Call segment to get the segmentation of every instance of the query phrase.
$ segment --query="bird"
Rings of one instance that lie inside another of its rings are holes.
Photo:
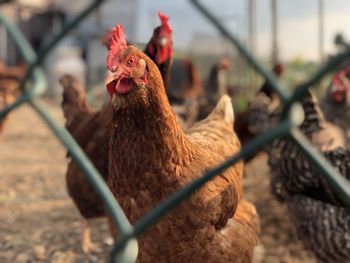
[[[343,203],[322,176],[315,166],[308,160],[297,146],[286,138],[276,139],[269,149],[269,163],[272,177],[271,182],[272,192],[278,199],[287,205],[289,217],[293,223],[299,238],[307,248],[313,252],[320,262],[350,262],[350,237],[349,233],[350,211]],[[310,91],[301,101],[305,117],[299,128],[325,158],[348,180],[350,179],[350,151],[346,147],[345,135],[343,130],[326,120],[316,99]]]
[[[232,93],[231,87],[227,84],[226,72],[231,68],[231,64],[228,58],[225,57],[221,58],[211,66],[207,79],[204,83],[205,89],[199,100],[199,106],[197,118],[198,121],[204,118],[214,109],[219,98],[223,95]]]
[[[250,142],[254,138],[263,133],[269,128],[271,128],[272,124],[271,121],[275,118],[271,118],[276,109],[278,109],[279,103],[275,104],[273,100],[263,91],[259,90],[253,99],[249,102],[248,107],[245,111],[238,113],[236,118],[235,125],[235,129],[240,139],[243,146]],[[255,156],[253,155],[249,160],[250,159]]]
[[[65,126],[82,149],[95,166],[102,176],[105,181],[108,177],[108,155],[110,130],[110,126],[112,118],[112,108],[109,103],[105,104],[98,111],[94,111],[87,101],[85,89],[79,81],[70,75],[64,75],[60,78],[60,82],[63,88],[63,99],[61,105],[65,118]],[[78,209],[82,217],[82,241],[81,245],[83,252],[87,254],[92,253],[99,252],[100,248],[92,242],[88,220],[93,218],[104,217],[106,215],[103,203],[100,200],[94,189],[90,184],[74,160],[70,159],[67,167],[66,176],[66,183],[68,192],[74,203]],[[172,45],[172,32],[168,22],[168,18],[164,13],[158,12],[162,24],[156,28],[150,41],[150,45],[155,49],[146,48],[148,53],[160,69],[168,66],[167,61],[172,61],[167,56],[173,56],[171,51],[166,51],[167,57],[159,56],[158,52],[162,53]],[[110,32],[108,31],[102,41],[108,47]],[[158,38],[168,38],[168,42],[161,40]],[[167,76],[163,75],[165,83]]]
[[[333,123],[339,126],[346,131],[347,138],[347,145],[350,141],[350,128],[348,124],[350,120],[350,116],[349,112],[350,108],[350,66],[347,66],[334,74],[332,77],[327,89],[326,95],[322,101],[321,107],[327,119],[331,119]]]
[[[189,58],[173,58],[173,31],[170,25],[168,16],[162,12],[158,11],[158,16],[162,25],[155,28],[151,39],[144,49],[144,53],[156,62],[161,73],[167,93],[170,102],[176,112],[179,119],[184,127],[189,127],[197,119],[198,111],[198,98],[203,96],[204,92],[199,71],[193,61]],[[113,28],[110,28],[105,34],[101,40],[108,50],[112,42]]]
[[[99,111],[95,111],[87,104],[86,95],[84,88],[78,80],[70,75],[65,75],[60,78],[60,82],[63,87],[63,99],[61,104],[66,121],[65,126],[75,140],[106,181],[108,174],[107,164],[108,152],[108,143],[104,143],[109,136],[110,125],[110,120],[112,119],[110,107],[105,104]],[[82,242],[81,244],[83,252],[87,254],[101,251],[99,247],[91,241],[90,230],[88,220],[94,218],[105,217],[105,209],[103,204],[94,189],[76,163],[72,158],[68,164],[66,174],[66,182],[68,193],[82,216]]]
[[[308,196],[329,202],[333,201],[336,203],[334,195],[328,185],[322,181],[322,177],[317,175],[318,173],[309,162],[308,160],[303,157],[303,154],[295,144],[289,140],[283,138],[279,144],[280,154],[278,162],[278,168],[280,175],[283,179],[283,184],[289,194],[307,194]],[[304,110],[305,119],[300,126],[300,129],[305,135],[327,159],[327,155],[332,151],[345,146],[345,134],[340,128],[327,121],[326,120],[314,95],[310,91],[301,99],[301,104]]]
[[[228,85],[227,85],[225,76],[224,75],[226,71],[230,69],[231,65],[231,64],[228,58],[224,57],[220,59],[211,67],[206,85],[206,93],[209,97],[209,99],[214,100],[215,104],[222,95],[227,94],[229,93],[228,89]]]
[[[10,67],[6,65],[4,61],[0,61],[0,111],[7,106],[13,103],[18,98],[20,93],[19,86],[19,82],[24,75],[26,68],[25,64],[20,64],[16,66]],[[8,114],[6,117],[0,120],[0,134],[5,127],[5,123],[8,118]]]
[[[314,252],[320,262],[332,263],[337,262],[342,262],[346,263],[350,262],[350,251],[349,247],[350,241],[350,228],[349,224],[350,220],[350,210],[344,207],[335,205],[305,196],[296,195],[291,197],[287,205],[291,221],[292,221],[295,226],[298,235],[308,249]]]
[[[276,123],[277,119],[277,114],[280,108],[280,101],[278,96],[273,90],[267,82],[265,81],[260,88],[252,100],[249,102],[248,107],[245,111],[239,112],[236,117],[235,125],[235,129],[238,136],[243,146],[244,146],[258,136],[262,134],[272,127]],[[272,71],[276,77],[280,77],[285,69],[284,64],[278,63],[274,65]],[[244,158],[247,163],[256,157],[259,152],[254,153]]]
[[[144,50],[145,54],[151,58],[157,65],[161,73],[164,83],[165,88],[168,89],[170,80],[170,73],[171,67],[173,60],[173,31],[169,21],[170,18],[164,13],[158,10],[157,14],[160,20],[161,24],[154,29],[152,36],[150,40],[147,44]],[[101,43],[104,44],[108,51],[109,51],[113,36],[114,28],[110,28],[104,35],[101,40]]]
[[[264,93],[270,98],[273,100],[278,100],[278,96],[277,95],[273,90],[273,89],[269,83],[270,82],[265,81],[262,86],[260,90],[260,91]],[[281,63],[278,62],[273,66],[272,71],[274,74],[276,78],[280,78],[285,71],[285,65]]]
[[[193,61],[189,58],[178,58],[173,60],[172,65],[170,69],[170,78],[169,87],[167,90],[167,96],[171,104],[178,116],[180,116],[183,122],[184,126],[189,127],[198,119],[199,109],[199,99],[204,96],[205,92],[203,86],[200,73],[197,67]]]
[[[151,39],[146,46],[144,51],[146,55],[150,57],[157,65],[161,73],[164,84],[165,89],[169,90],[170,74],[170,70],[173,60],[173,32],[172,28],[169,23],[169,16],[162,12],[158,11],[157,13],[161,23],[159,26],[154,29],[153,34]]]
[[[260,88],[253,99],[249,103],[247,110],[244,111],[237,114],[237,119],[235,123],[235,127],[238,135],[243,145],[245,145],[258,135],[266,131],[267,128],[271,126],[270,122],[272,113],[278,109],[280,105],[280,101],[278,96],[273,90],[266,80]],[[285,70],[285,66],[281,63],[276,63],[273,67],[272,71],[275,76],[279,78]],[[247,159],[253,159],[254,155]]]
[[[211,114],[205,119],[189,128],[185,133],[182,129],[168,100],[159,70],[152,60],[134,46],[128,47],[122,25],[116,25],[111,48],[107,58],[107,73],[105,81],[106,88],[110,96],[113,109],[113,118],[110,139],[108,174],[107,185],[115,196],[132,224],[135,224],[138,220],[171,194],[187,185],[209,169],[217,165],[240,150],[240,143],[233,129],[234,115],[231,101],[228,96],[223,96]],[[242,187],[244,166],[242,160],[217,176],[198,189],[187,199],[163,217],[138,238],[139,250],[137,262],[251,262],[254,249],[259,243],[259,220],[254,205],[245,200]],[[118,235],[116,229],[112,234],[116,239]]]

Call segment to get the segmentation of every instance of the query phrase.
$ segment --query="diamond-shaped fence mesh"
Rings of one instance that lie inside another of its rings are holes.
[[[112,250],[110,257],[110,262],[135,262],[137,255],[137,238],[149,227],[160,219],[164,214],[190,196],[194,191],[241,159],[252,154],[279,137],[289,135],[304,153],[309,160],[321,171],[321,175],[329,184],[333,190],[346,207],[350,207],[350,185],[329,163],[322,155],[317,152],[310,142],[301,132],[297,126],[300,122],[299,114],[301,109],[297,101],[305,95],[308,89],[314,86],[328,73],[338,68],[350,55],[350,48],[332,58],[307,81],[295,88],[291,94],[279,86],[276,80],[241,44],[234,35],[230,34],[228,29],[215,17],[209,9],[204,6],[197,0],[189,0],[219,31],[239,52],[242,57],[269,83],[272,88],[280,97],[283,107],[281,118],[279,124],[268,132],[258,137],[242,148],[240,152],[229,158],[223,163],[209,170],[196,180],[170,196],[132,226],[115,198],[98,172],[66,129],[57,123],[42,105],[39,99],[47,87],[47,82],[41,66],[46,56],[57,44],[61,40],[93,11],[102,4],[104,0],[95,0],[89,5],[72,21],[63,27],[63,29],[36,53],[15,25],[9,22],[5,15],[0,12],[0,21],[5,27],[17,46],[28,65],[28,69],[20,84],[22,93],[16,102],[0,111],[0,119],[4,118],[9,112],[26,103],[31,105],[70,153],[72,157],[82,170],[100,197],[118,230],[121,236]]]

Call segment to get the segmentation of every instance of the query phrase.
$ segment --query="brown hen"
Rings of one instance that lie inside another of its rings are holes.
[[[186,133],[182,131],[175,114],[168,101],[159,70],[149,58],[135,47],[127,45],[121,26],[116,26],[113,43],[107,59],[109,71],[106,80],[106,86],[112,98],[113,112],[113,122],[110,140],[108,185],[119,201],[130,221],[134,224],[144,215],[172,193],[182,188],[197,178],[207,170],[223,161],[229,156],[240,150],[240,143],[232,128],[234,119],[232,104],[227,96],[223,97],[208,118],[196,124]],[[254,248],[258,244],[259,222],[254,206],[243,199],[243,163],[239,162],[204,185],[181,204],[171,211],[139,238],[139,249],[138,262],[251,262]]]
[[[106,181],[108,174],[108,145],[113,108],[109,105],[105,105],[98,111],[94,112],[87,102],[85,90],[76,79],[71,76],[66,75],[61,78],[61,83],[64,89],[63,96],[62,107],[66,121],[65,126],[98,170]],[[66,176],[66,180],[68,191],[75,204],[83,217],[82,244],[82,248],[85,253],[97,251],[98,247],[91,242],[90,234],[87,219],[90,219],[105,216],[104,207],[94,190],[83,174],[72,159],[68,165]],[[167,68],[170,66],[172,58],[172,32],[166,15],[159,12],[158,15],[161,21],[161,25],[154,30],[152,38],[146,48],[147,53],[156,63],[158,67],[162,70],[165,84],[167,80]],[[111,35],[108,31],[102,42],[108,47],[112,42]],[[166,54],[166,57],[158,53]]]
[[[60,80],[64,90],[63,95],[62,107],[66,121],[65,126],[106,181],[108,173],[108,153],[108,143],[104,143],[109,137],[109,133],[112,116],[111,106],[105,104],[98,112],[93,112],[92,108],[86,103],[86,94],[84,89],[74,77],[65,74]],[[74,160],[70,160],[67,168],[66,177],[67,189],[70,196],[83,217],[82,244],[82,248],[85,253],[94,252],[100,249],[90,241],[90,231],[86,220],[97,217],[101,217],[105,215],[104,207],[98,196]]]

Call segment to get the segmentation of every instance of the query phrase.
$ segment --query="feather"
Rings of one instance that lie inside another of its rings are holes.
[[[178,122],[175,114],[168,101],[159,70],[149,57],[134,47],[130,47],[119,55],[120,68],[127,62],[126,57],[131,55],[146,63],[147,82],[142,86],[137,77],[131,77],[136,86],[127,94],[113,96],[113,122],[110,140],[108,179],[107,183],[111,191],[117,198],[132,224],[136,222],[168,196],[196,179],[209,169],[217,165],[240,150],[240,143],[233,129],[234,115],[230,98],[224,95],[213,112],[205,119],[184,132]],[[259,222],[255,207],[244,200],[243,187],[243,162],[239,162],[218,175],[197,190],[186,200],[160,219],[158,223],[148,229],[139,239],[139,249],[138,262],[189,262],[193,261],[204,262],[250,262],[253,255],[254,247],[258,244]],[[134,71],[138,71],[141,65],[135,65]],[[137,76],[132,71],[129,76]]]

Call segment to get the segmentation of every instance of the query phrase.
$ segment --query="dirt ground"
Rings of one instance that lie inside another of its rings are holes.
[[[88,256],[84,255],[80,247],[80,216],[67,194],[64,179],[67,161],[65,157],[65,150],[51,132],[29,106],[24,106],[12,113],[0,139],[0,262],[14,262],[18,263],[37,262],[63,263],[94,262],[105,262],[110,248],[107,241],[109,236],[106,222],[102,219],[94,221],[92,225],[92,238],[104,249],[101,253]],[[288,220],[285,207],[273,199],[269,192],[269,181],[265,155],[261,155],[246,166],[246,177],[245,181],[246,197],[256,204],[260,216],[262,233],[261,238],[264,254],[261,262],[316,262],[314,258],[306,251],[296,237]],[[46,102],[51,114],[63,124],[63,118],[58,103]]]

